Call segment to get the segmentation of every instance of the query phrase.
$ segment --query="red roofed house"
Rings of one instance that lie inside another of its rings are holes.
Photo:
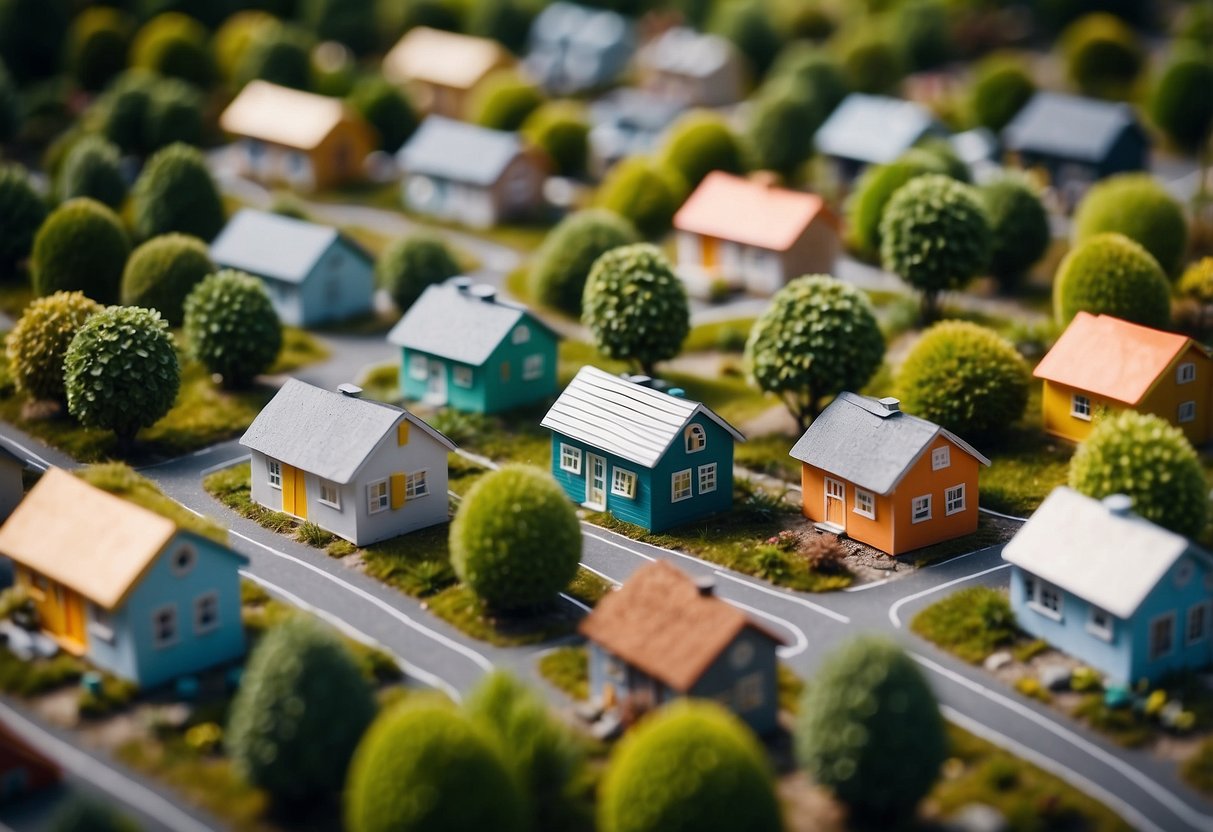
[[[1189,337],[1146,327],[1109,316],[1079,312],[1033,373],[1043,381],[1043,426],[1048,433],[1077,442],[1084,440],[1101,413],[1128,409],[1154,414],[1181,428],[1194,445],[1203,445],[1213,437],[1213,362],[1207,349]]]
[[[818,195],[775,187],[768,182],[743,178],[717,171],[707,176],[675,215],[673,223],[677,233],[678,270],[691,294],[705,296],[716,281],[723,281],[731,287],[762,295],[771,295],[793,278],[806,274],[831,272],[841,247],[838,220]]]

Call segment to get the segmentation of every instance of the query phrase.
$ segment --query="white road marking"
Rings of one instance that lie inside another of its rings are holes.
[[[584,537],[588,537],[610,545],[651,562],[655,561],[656,558],[643,553],[617,542],[593,533],[588,532],[583,529],[582,533]],[[583,521],[583,526],[597,527]]]
[[[204,478],[208,475],[251,459],[251,454],[245,454],[238,457],[232,458],[208,467],[199,472],[199,478]]]
[[[732,605],[750,614],[773,622],[792,633],[794,640],[794,644],[789,646],[782,646],[777,649],[778,655],[784,659],[790,659],[806,651],[808,646],[808,640],[803,631],[798,627],[786,620],[761,610],[731,599],[723,599]]]
[[[892,581],[894,578],[886,578],[856,586],[847,587],[840,590],[843,592],[858,592],[878,587],[886,584]]]
[[[592,612],[592,608],[576,598],[566,593],[561,592],[560,597],[576,606],[586,613]]]
[[[590,572],[607,581],[616,587],[621,586],[621,582],[602,572],[582,562],[580,566]]]
[[[849,617],[828,608],[802,598],[789,591],[775,590],[752,581],[746,580],[717,569],[713,573],[718,576],[758,591],[804,607],[846,625],[850,623]]]
[[[26,455],[26,461],[39,470],[47,470],[52,465],[47,460],[25,446],[6,436],[0,436],[0,441],[17,449]]]
[[[1022,523],[1027,522],[1027,518],[1019,517],[1002,513],[986,508],[978,506],[979,512],[1004,519]]]
[[[1009,568],[1011,564],[1004,563],[979,572],[963,576],[912,594],[899,599],[891,605],[888,611],[889,620],[897,629],[902,627],[899,611],[905,604],[944,590],[961,583],[972,580],[1003,569]]]

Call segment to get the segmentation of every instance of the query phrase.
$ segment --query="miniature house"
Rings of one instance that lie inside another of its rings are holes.
[[[637,64],[642,86],[659,94],[688,106],[718,107],[733,104],[744,98],[747,75],[743,57],[728,39],[714,34],[703,34],[689,28],[677,27],[667,30],[643,46],[637,54]]]
[[[1051,186],[1065,208],[1072,208],[1093,182],[1117,173],[1146,170],[1148,161],[1149,141],[1131,106],[1125,103],[1104,101],[1051,92],[1038,92],[1006,126],[1001,135],[1008,163],[1031,171],[1042,179],[1041,185]]]
[[[402,174],[402,196],[405,207],[411,211],[476,228],[489,228],[502,221],[532,216],[543,205],[543,186],[548,168],[547,158],[540,150],[525,146],[518,134],[495,130],[431,115],[397,153],[397,162]]]
[[[34,602],[40,626],[66,652],[83,657],[101,669],[149,688],[241,657],[245,649],[238,570],[246,560],[221,543],[180,527],[169,519],[95,487],[60,469],[50,468],[0,529],[0,554],[13,561],[17,586],[25,590]]]
[[[374,130],[339,99],[296,90],[255,79],[246,85],[220,116],[220,125],[225,132],[236,137],[231,153],[241,174],[268,184],[284,184],[300,190],[332,188],[364,179],[364,161],[377,148]]]
[[[820,127],[814,137],[817,152],[831,161],[835,178],[844,183],[850,182],[867,166],[892,162],[925,137],[942,132],[942,128],[927,109],[916,103],[896,98],[858,93],[852,93],[843,100]]]
[[[1119,494],[1098,501],[1062,486],[1053,491],[1003,550],[1003,558],[1012,565],[1010,600],[1019,628],[1107,675],[1112,682],[1131,685],[1144,678],[1155,682],[1174,672],[1207,668],[1213,663],[1213,557],[1190,541],[1131,513],[1131,499]]]
[[[634,49],[634,37],[631,24],[621,15],[611,10],[591,8],[558,0],[542,10],[535,19],[530,29],[529,50],[524,62],[525,72],[549,93],[565,96],[605,86],[614,81],[625,69]]]
[[[228,223],[211,245],[210,258],[219,267],[244,271],[261,279],[279,317],[284,324],[306,327],[366,314],[371,311],[374,288],[373,263],[366,251],[333,228],[265,211],[241,209]]]
[[[474,286],[470,278],[458,277],[445,283],[428,287],[392,330],[387,339],[401,350],[400,390],[406,399],[477,413],[494,413],[548,399],[556,394],[558,335],[523,307],[501,300],[491,286]]]
[[[607,594],[580,623],[579,630],[589,641],[589,696],[609,719],[626,707],[654,708],[675,697],[689,696],[714,700],[724,705],[761,735],[775,729],[778,709],[777,650],[784,640],[714,594],[710,585],[699,583],[665,561],[659,560],[637,569],[621,587]]]
[[[1213,436],[1213,361],[1207,348],[1188,337],[1147,327],[1106,315],[1093,315],[1080,311],[1036,368],[1033,375],[1043,380],[1043,428],[1051,434],[1075,442],[1084,440],[1101,414],[1127,409],[1154,414],[1179,427],[1194,445],[1206,444]]]
[[[976,531],[978,523],[978,469],[990,461],[957,436],[935,424],[902,411],[896,398],[875,399],[844,391],[815,419],[789,454],[802,463],[803,514],[821,529],[843,534],[894,556]]]
[[[465,117],[470,93],[492,71],[512,66],[514,62],[509,53],[495,41],[421,26],[409,30],[384,57],[382,67],[383,76],[393,83],[406,87],[411,99],[422,112],[459,119]]]
[[[7,518],[22,500],[24,496],[24,485],[23,481],[24,461],[5,447],[0,444],[0,522]]]
[[[251,452],[251,499],[259,505],[308,521],[361,547],[448,520],[447,486],[448,480],[447,453],[456,450],[453,443],[418,417],[401,408],[362,398],[360,388],[343,385],[340,392],[329,391],[290,378],[252,423],[239,442]]]
[[[619,88],[593,102],[589,109],[591,127],[589,135],[591,173],[600,178],[617,163],[628,156],[647,153],[655,148],[662,133],[684,109],[681,103],[653,92],[634,88]]]
[[[731,508],[734,443],[745,439],[736,429],[701,403],[688,400],[681,389],[656,390],[648,377],[623,378],[587,365],[580,370],[540,423],[552,431],[552,475],[574,502],[653,531],[663,530]]]
[[[768,183],[716,171],[709,174],[678,211],[672,221],[677,235],[678,271],[692,296],[707,297],[717,282],[763,296],[773,294],[793,278],[806,274],[831,272],[841,247],[838,220],[819,196],[775,187]]]

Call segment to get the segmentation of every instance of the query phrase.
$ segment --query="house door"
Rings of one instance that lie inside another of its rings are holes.
[[[307,520],[307,500],[305,478],[305,471],[283,463],[281,466],[282,476],[283,512]]]
[[[605,510],[606,486],[606,462],[603,457],[587,453],[587,466],[588,470],[587,483],[587,489],[585,505],[590,508],[601,510]]]
[[[78,649],[83,652],[87,644],[85,617],[83,602],[81,596],[71,590],[63,590],[64,638],[78,645]]]
[[[430,358],[427,365],[427,378],[425,398],[426,403],[439,406],[447,405],[447,369],[445,363]]]
[[[704,270],[714,270],[717,266],[719,262],[719,240],[712,237],[705,236],[701,238],[701,263]]]
[[[826,477],[825,482],[825,522],[838,526],[845,529],[845,486],[843,482]]]

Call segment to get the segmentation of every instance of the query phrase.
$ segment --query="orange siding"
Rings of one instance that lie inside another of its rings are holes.
[[[347,119],[338,124],[315,150],[308,152],[312,162],[315,185],[318,190],[364,179],[363,166],[368,155],[376,149],[375,139],[370,128],[358,121]]]

